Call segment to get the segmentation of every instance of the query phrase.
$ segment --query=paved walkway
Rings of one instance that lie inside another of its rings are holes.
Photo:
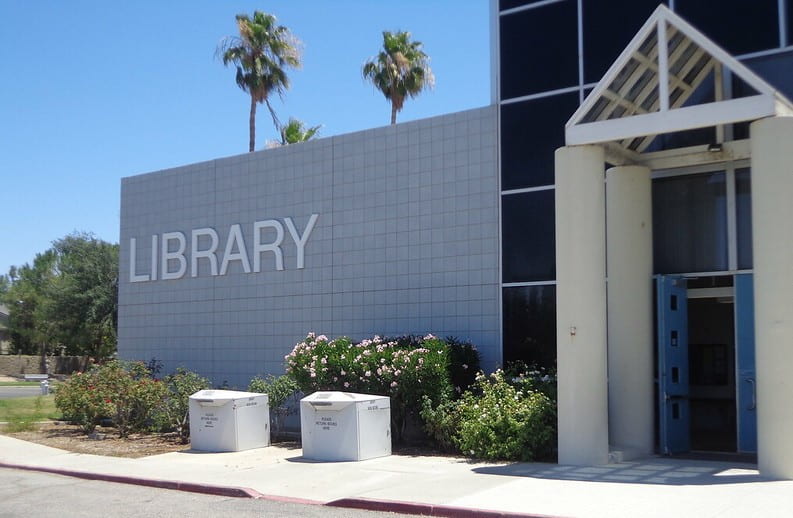
[[[0,435],[0,467],[20,467],[84,477],[235,496],[263,497],[301,502],[449,516],[502,516],[629,517],[788,517],[793,515],[793,481],[773,481],[761,478],[750,465],[662,459],[657,458],[598,467],[579,467],[523,463],[476,463],[448,457],[392,456],[360,462],[324,463],[303,460],[300,449],[271,447],[233,453],[178,452],[136,459],[106,457],[72,453]]]

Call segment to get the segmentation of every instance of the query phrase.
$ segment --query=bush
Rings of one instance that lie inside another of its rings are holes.
[[[62,412],[64,419],[79,425],[85,433],[92,433],[102,417],[110,416],[112,410],[109,399],[103,391],[99,384],[99,369],[95,366],[85,373],[78,372],[66,381],[55,387],[55,405]]]
[[[190,434],[189,411],[189,396],[201,390],[208,389],[211,385],[209,380],[183,368],[178,368],[176,372],[164,378],[165,394],[161,403],[155,411],[155,421],[159,423],[159,429],[175,431],[183,444],[188,444]]]
[[[449,354],[450,358],[449,367],[449,371],[451,382],[456,394],[460,395],[467,390],[475,381],[477,373],[480,371],[480,359],[479,354],[475,346],[469,342],[459,340],[455,337],[450,336],[445,340],[449,347]]]
[[[86,433],[92,432],[102,417],[111,418],[121,437],[127,437],[131,432],[140,431],[146,428],[151,421],[154,410],[161,402],[165,394],[164,385],[150,376],[150,372],[142,362],[129,363],[114,360],[99,366],[94,366],[86,373],[78,373],[57,388],[55,398],[56,405],[66,418],[80,425]]]
[[[508,363],[505,367],[504,372],[505,377],[514,386],[520,390],[527,391],[538,391],[546,395],[553,401],[557,401],[557,382],[556,371],[547,369],[543,367],[530,366],[521,360]]]
[[[127,437],[130,433],[142,431],[149,427],[155,410],[161,403],[166,393],[166,389],[163,383],[151,377],[151,373],[143,362],[126,363],[114,360],[103,365],[98,369],[98,384],[100,391],[106,396],[106,402],[110,407],[110,416],[121,437]]]
[[[448,374],[449,352],[445,342],[431,335],[419,339],[415,337],[387,341],[377,337],[354,344],[347,336],[329,340],[326,336],[309,333],[305,340],[297,344],[291,353],[285,357],[287,373],[305,394],[321,390],[338,390],[391,396],[392,429],[397,440],[401,439],[408,416],[417,416],[423,397],[427,396],[436,399],[449,395],[451,387]]]
[[[435,406],[429,398],[424,400],[421,413],[427,431],[443,449],[456,449],[465,455],[492,460],[550,460],[553,455],[556,439],[556,417],[555,402],[545,393],[530,387],[530,383],[536,383],[530,374],[514,380],[499,370],[489,376],[480,373],[471,389],[458,401],[442,400]]]
[[[251,381],[248,387],[248,392],[264,393],[268,395],[268,402],[273,423],[272,430],[274,435],[281,435],[284,422],[287,416],[297,412],[298,408],[296,396],[299,387],[295,380],[288,376],[278,376],[268,375],[266,378],[256,377]]]

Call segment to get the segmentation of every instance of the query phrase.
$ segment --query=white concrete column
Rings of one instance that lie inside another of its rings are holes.
[[[793,479],[793,231],[791,227],[793,218],[793,117],[774,117],[757,121],[751,124],[752,210],[754,277],[758,436],[758,458],[760,473],[765,476]]]
[[[606,351],[605,214],[604,151],[599,146],[575,146],[557,149],[555,157],[555,207],[557,296],[557,335],[559,458],[560,464],[588,465],[608,463],[607,362]]]
[[[653,355],[652,248],[652,208],[651,173],[649,168],[640,166],[624,166],[609,169],[606,174],[607,267],[608,313],[608,383],[609,441],[612,449],[621,451],[625,460],[654,453]]]

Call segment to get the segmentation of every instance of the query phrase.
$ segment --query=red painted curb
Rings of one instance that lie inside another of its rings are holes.
[[[439,517],[460,518],[558,518],[546,515],[527,513],[517,513],[440,505],[398,501],[369,499],[365,498],[343,498],[324,504],[328,506],[375,511]]]
[[[116,475],[94,473],[54,468],[12,464],[0,462],[0,468],[7,468],[48,473],[84,479],[128,484],[206,494],[221,496],[240,498],[269,499],[269,497],[249,488],[230,486],[220,486],[197,483],[192,483]]]
[[[222,486],[126,476],[86,472],[64,469],[24,465],[0,462],[0,468],[4,468],[40,472],[91,480],[119,483],[229,497],[260,499],[289,503],[308,505],[322,505],[334,507],[439,517],[462,518],[559,518],[546,515],[527,513],[518,513],[410,502],[361,498],[344,498],[325,503],[313,500],[285,496],[265,495],[250,488],[231,486]]]

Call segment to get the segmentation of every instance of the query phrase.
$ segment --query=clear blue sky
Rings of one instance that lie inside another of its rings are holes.
[[[95,0],[0,0],[0,274],[12,266],[29,262],[56,239],[74,231],[87,231],[113,243],[118,241],[120,177],[247,152],[249,99],[234,83],[234,73],[215,58],[215,47],[222,37],[235,33],[234,15],[259,9],[274,14],[304,42],[303,68],[291,74],[292,88],[276,108],[282,120],[295,116],[312,125],[322,124],[325,137],[388,124],[391,109],[383,97],[361,78],[361,64],[376,53],[382,41],[381,30],[408,30],[424,45],[437,79],[435,90],[407,103],[397,121],[412,120],[488,105],[490,96],[488,0],[258,0],[145,0],[127,1]],[[257,126],[257,147],[276,136],[268,114],[261,108]]]

